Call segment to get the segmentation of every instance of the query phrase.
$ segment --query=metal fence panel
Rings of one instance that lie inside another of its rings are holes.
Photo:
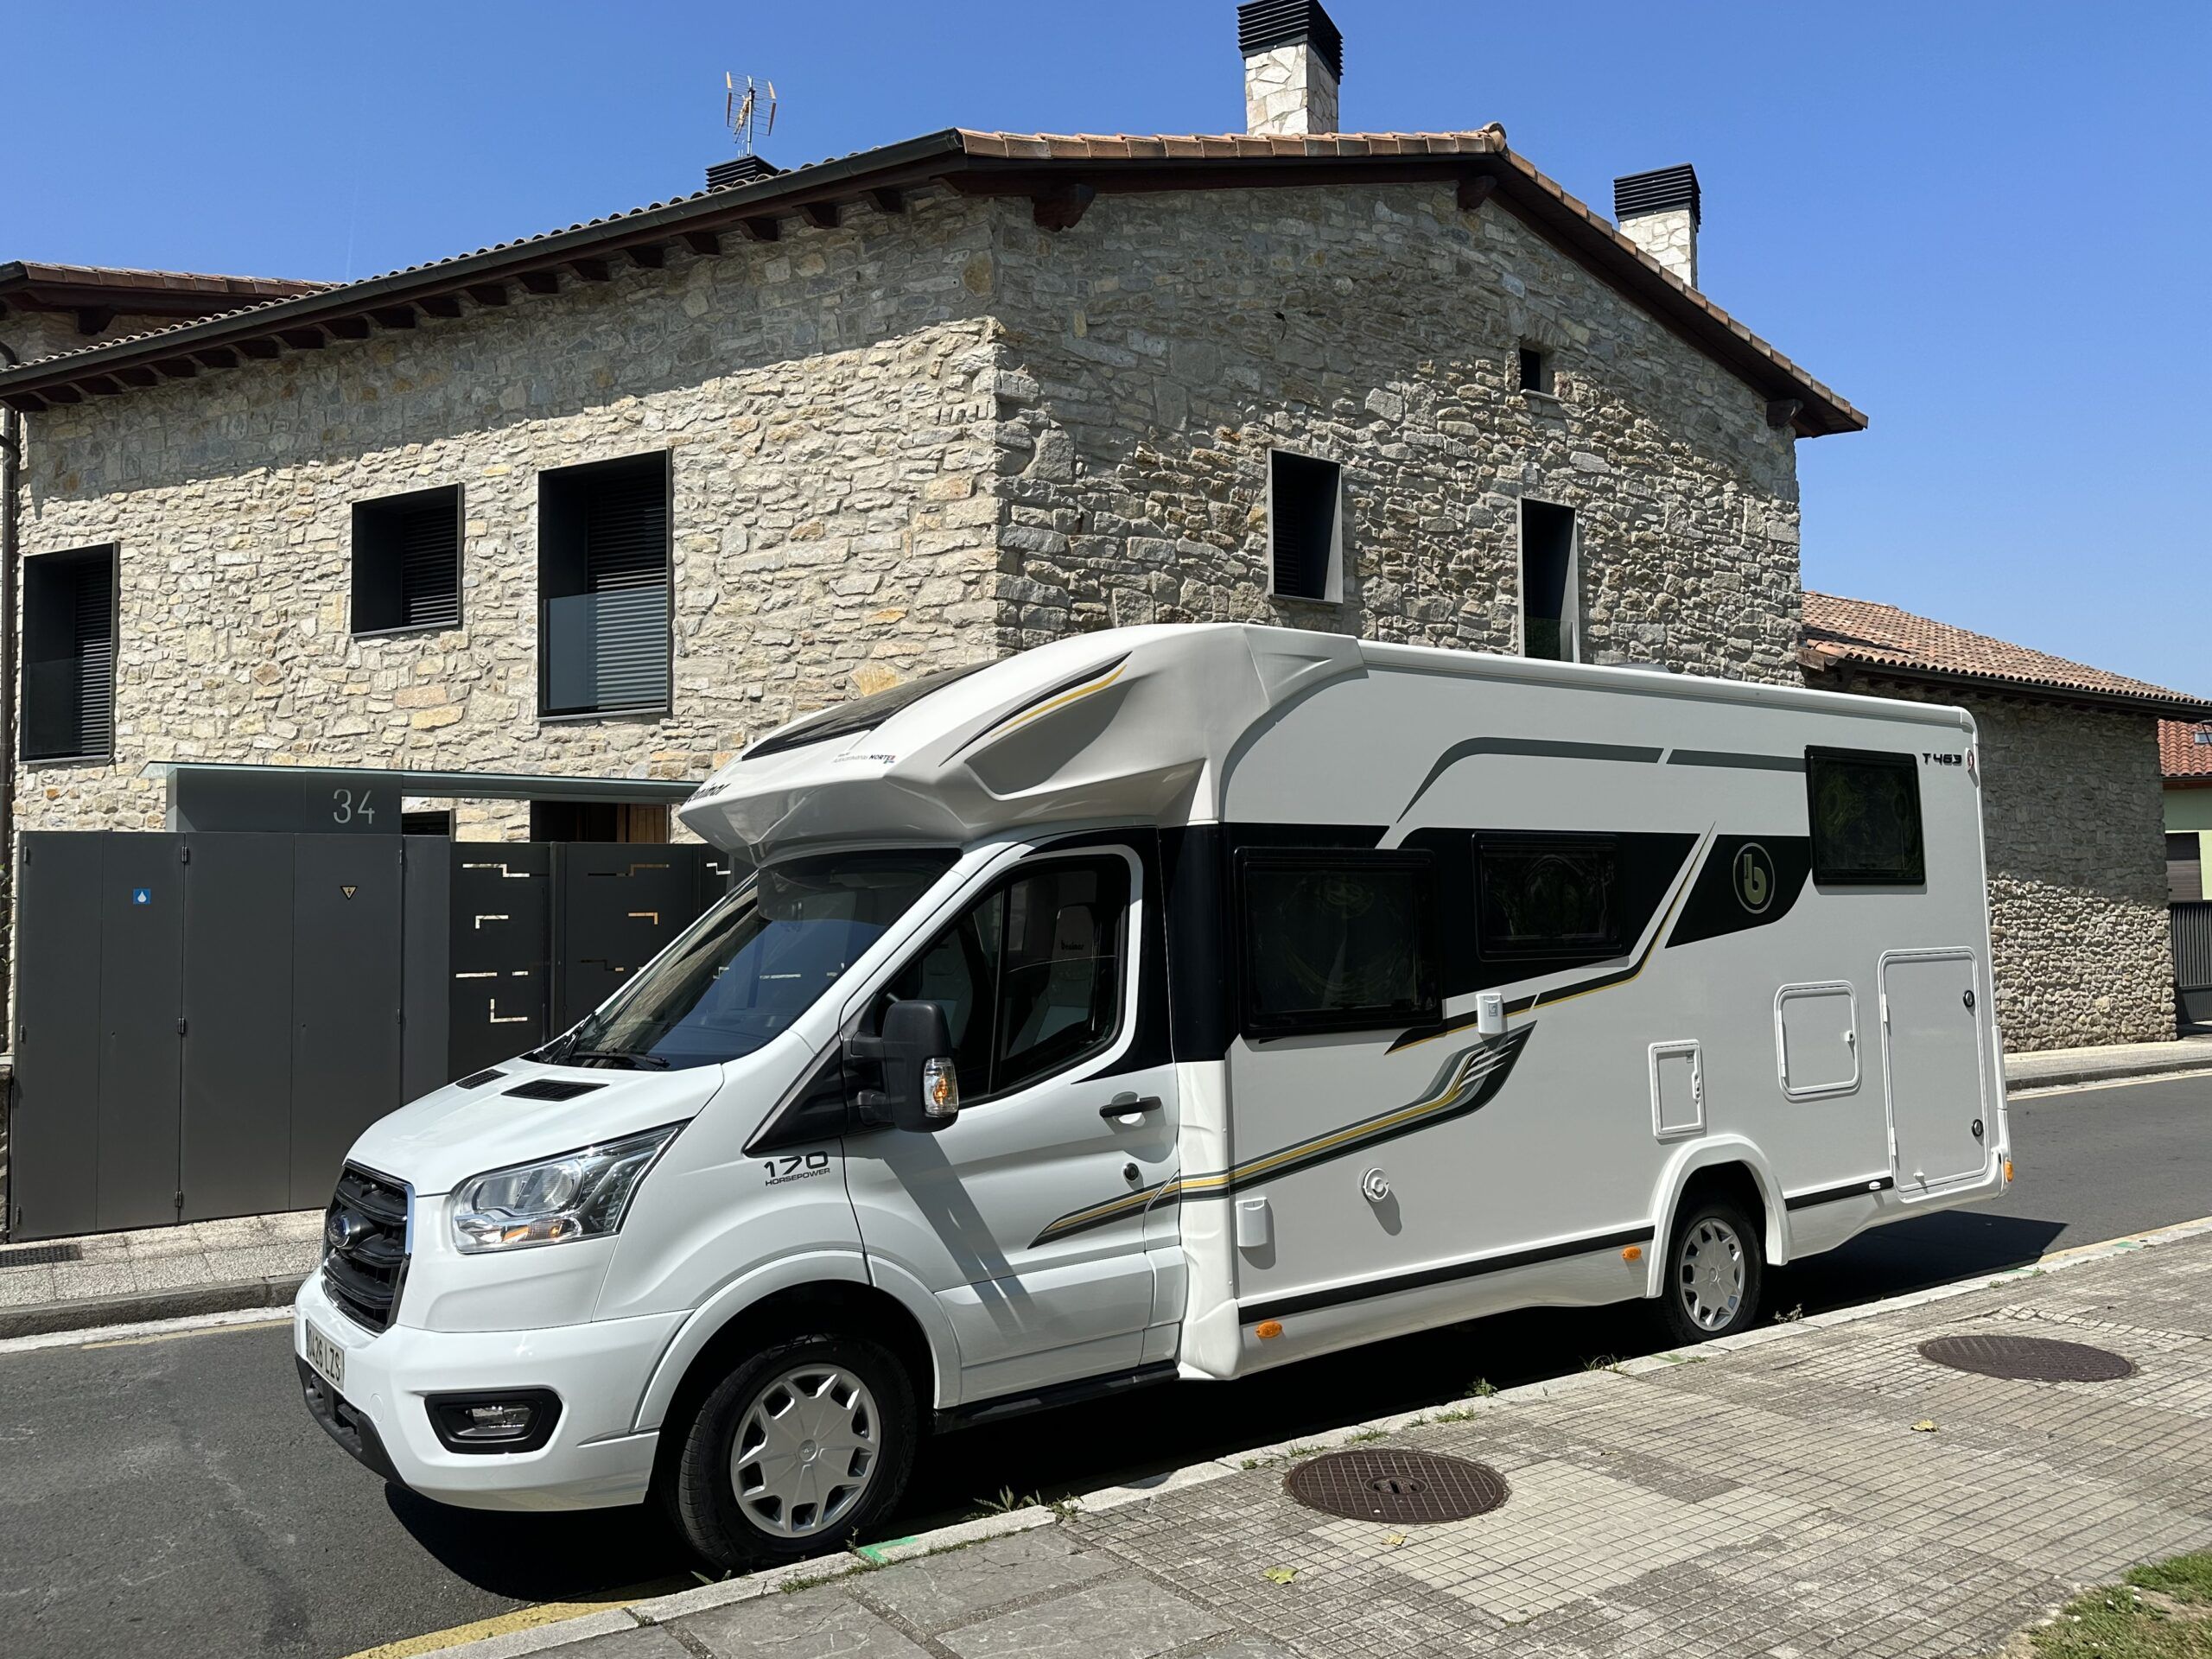
[[[552,848],[545,843],[454,843],[451,849],[449,952],[449,1070],[455,1077],[503,1060],[545,1040],[550,978],[549,952]]]
[[[216,833],[189,836],[183,895],[185,1042],[179,1189],[184,1197],[181,1219],[195,1220],[283,1210],[290,1199],[293,973],[292,885],[296,836],[279,834]]]
[[[96,1109],[100,1051],[100,838],[92,836],[34,831],[22,836],[16,886],[18,953],[10,1156],[14,1236],[31,1240],[89,1231],[96,1225],[98,1124]]]
[[[402,913],[401,836],[300,836],[296,841],[293,890],[293,1013],[290,1200],[295,1208],[318,1207],[327,1202],[346,1153],[363,1128],[401,1103]]]
[[[2174,904],[2170,910],[2177,985],[2184,991],[2212,991],[2212,899]]]
[[[450,912],[452,864],[446,839],[415,836],[403,841],[403,1097],[412,1101],[461,1075],[450,1067]]]
[[[98,1121],[96,1227],[104,1230],[173,1224],[177,1218],[182,1051],[181,1017],[183,837],[171,834],[111,834],[102,836],[100,887],[99,1068],[96,1103]]]
[[[558,844],[556,866],[558,908],[554,943],[556,1000],[550,1029],[563,1031],[615,992],[700,912],[703,848],[696,845],[576,842]]]

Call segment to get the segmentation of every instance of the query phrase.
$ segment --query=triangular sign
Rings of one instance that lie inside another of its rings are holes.
[[[350,900],[355,894],[357,888],[356,885],[346,884],[341,886],[341,893],[346,899]]]

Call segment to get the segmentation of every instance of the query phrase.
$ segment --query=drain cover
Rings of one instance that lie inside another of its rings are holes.
[[[0,1268],[74,1262],[81,1259],[80,1247],[73,1243],[19,1246],[0,1249]]]
[[[2044,1382],[2098,1382],[2121,1379],[2135,1373],[2135,1364],[2121,1355],[2083,1344],[2037,1338],[1974,1335],[1939,1338],[1920,1344],[1919,1353],[1930,1361],[1970,1373],[2000,1379]]]
[[[1307,1507],[1345,1518],[1395,1524],[1423,1524],[1460,1520],[1497,1509],[1510,1495],[1503,1476],[1486,1465],[1452,1457],[1398,1449],[1358,1448],[1319,1456],[1294,1468],[1284,1480],[1287,1494]]]

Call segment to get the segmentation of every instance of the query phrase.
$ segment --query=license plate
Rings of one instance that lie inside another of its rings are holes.
[[[345,1350],[309,1322],[306,1327],[306,1357],[311,1367],[321,1376],[335,1389],[343,1392]]]

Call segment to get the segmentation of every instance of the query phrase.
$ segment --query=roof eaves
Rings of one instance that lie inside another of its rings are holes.
[[[2056,681],[1897,661],[1886,657],[1854,652],[1840,641],[1808,639],[1797,652],[1800,667],[1819,674],[1972,690],[2038,702],[2096,708],[2164,720],[2200,721],[2212,719],[2212,702],[2175,693],[2135,692],[2069,684]]]

